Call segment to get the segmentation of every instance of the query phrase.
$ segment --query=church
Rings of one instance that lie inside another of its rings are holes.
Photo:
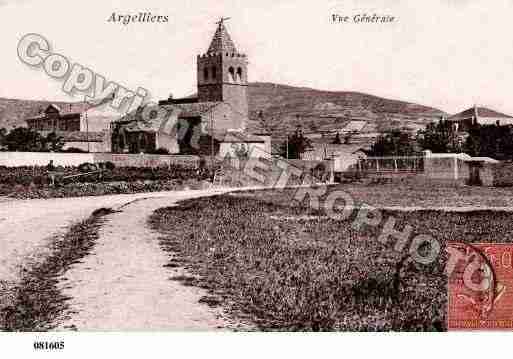
[[[162,131],[162,120],[157,119],[146,121],[142,120],[141,111],[128,114],[112,124],[112,152],[149,153],[163,149],[172,154],[216,155],[223,157],[229,155],[233,157],[243,149],[252,157],[269,157],[271,152],[270,136],[259,134],[249,134],[246,129],[249,114],[248,103],[248,65],[247,56],[239,51],[230,36],[224,23],[225,19],[221,19],[217,24],[217,28],[206,53],[197,56],[197,92],[196,96],[176,99],[171,97],[159,102],[159,108],[173,118],[168,122],[177,124],[176,131]]]

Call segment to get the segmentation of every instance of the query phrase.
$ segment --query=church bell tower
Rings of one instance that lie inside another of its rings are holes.
[[[221,101],[228,104],[241,120],[237,123],[239,129],[244,129],[246,121],[248,117],[247,78],[247,59],[246,55],[239,52],[227,31],[224,22],[227,18],[222,18],[219,22],[215,33],[207,52],[197,57],[197,69],[198,101],[202,102]]]

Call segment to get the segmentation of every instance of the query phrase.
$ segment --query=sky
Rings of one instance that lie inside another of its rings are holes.
[[[2,49],[0,60],[0,97],[30,99],[61,100],[82,100],[78,97],[72,99],[61,91],[62,82],[52,79],[40,68],[33,68],[21,62],[17,56],[18,41],[27,33],[39,33],[49,40],[53,50],[109,79],[133,90],[140,86],[149,90],[153,99],[167,98],[169,94],[178,97],[196,93],[196,56],[206,51],[216,28],[215,22],[222,16],[231,17],[226,26],[239,51],[247,54],[249,60],[248,75],[250,81],[269,82],[337,91],[355,91],[432,106],[453,114],[476,104],[513,115],[513,23],[510,19],[513,12],[513,0],[445,0],[417,1],[395,0],[296,1],[274,0],[245,1],[229,0],[144,0],[90,0],[86,1],[36,0],[0,0],[0,42]],[[395,22],[382,24],[332,23],[332,14],[349,15],[374,14],[395,16]],[[126,25],[106,21],[113,13],[121,15],[149,12],[155,15],[167,15],[168,23],[133,23]]]

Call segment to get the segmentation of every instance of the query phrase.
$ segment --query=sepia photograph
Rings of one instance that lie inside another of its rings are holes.
[[[189,350],[204,350],[199,356],[214,355],[215,342],[239,351],[289,345],[304,356],[332,355],[340,343],[355,344],[354,355],[374,345],[375,355],[382,355],[377,342],[404,343],[445,348],[444,338],[466,339],[465,349],[472,353],[470,342],[513,331],[513,51],[512,0],[434,0],[429,2],[371,0],[177,1],[151,0],[70,1],[0,0],[0,299],[0,344],[9,343],[30,353],[79,353],[84,343],[104,342],[95,349],[135,344],[147,340],[164,350],[167,341],[181,342]],[[320,332],[339,332],[329,338]]]

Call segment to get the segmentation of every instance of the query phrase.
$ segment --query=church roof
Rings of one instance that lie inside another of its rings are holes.
[[[136,110],[126,114],[122,117],[114,121],[115,122],[123,124],[123,128],[127,131],[144,131],[157,132],[160,128],[162,124],[162,118],[155,118],[144,120],[142,117],[143,106]],[[212,101],[210,102],[184,103],[160,105],[158,106],[169,112],[176,112],[179,118],[201,117],[206,114],[212,109],[223,102]]]
[[[213,132],[213,136],[217,141],[227,143],[262,143],[266,141],[260,136],[241,131],[219,130]]]
[[[182,118],[191,117],[200,117],[218,105],[222,103],[217,101],[211,101],[209,102],[182,103],[177,103],[170,106],[172,106],[180,110],[178,117]],[[167,108],[169,105],[165,105],[162,107]]]
[[[227,31],[226,27],[224,25],[223,21],[220,21],[216,31],[210,45],[208,49],[207,54],[223,53],[238,53],[234,43],[231,38]]]

